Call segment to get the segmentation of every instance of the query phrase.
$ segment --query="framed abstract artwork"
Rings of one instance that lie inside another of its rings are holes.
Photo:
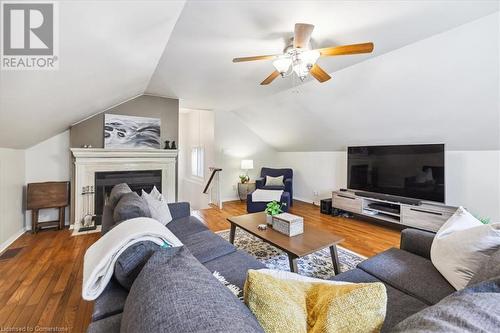
[[[161,139],[160,134],[161,122],[159,118],[153,118],[130,116],[111,114],[105,114],[104,121],[104,148],[119,148],[124,149],[137,148],[142,149],[146,148],[159,149],[161,146]]]

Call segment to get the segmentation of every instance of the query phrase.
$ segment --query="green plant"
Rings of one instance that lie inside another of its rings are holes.
[[[240,175],[239,178],[240,178],[240,182],[243,184],[249,181],[249,176],[247,175]]]
[[[279,214],[283,212],[282,207],[287,205],[284,203],[280,203],[274,200],[274,201],[268,203],[265,210],[266,214],[273,216]]]
[[[473,216],[477,219],[484,224],[490,224],[491,220],[490,218],[486,217],[482,217],[478,215],[474,214]]]

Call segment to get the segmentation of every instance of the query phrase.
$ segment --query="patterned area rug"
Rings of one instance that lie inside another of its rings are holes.
[[[252,255],[262,262],[270,269],[285,270],[289,271],[289,263],[287,254],[279,249],[242,230],[243,229],[236,228],[235,245],[238,249],[243,250]],[[332,263],[329,249],[327,248],[304,257],[297,260],[300,275],[326,279],[335,275]],[[344,272],[355,268],[357,264],[366,259],[366,258],[347,249],[337,246],[341,272]],[[217,232],[224,239],[229,240],[229,230]]]

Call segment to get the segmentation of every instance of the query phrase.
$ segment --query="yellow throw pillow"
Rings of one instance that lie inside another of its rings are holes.
[[[308,332],[312,333],[343,332],[379,332],[385,319],[387,299],[385,286],[381,283],[338,283],[314,279],[286,278],[271,275],[268,270],[249,270],[244,288],[244,299],[246,304],[254,314],[266,333],[291,333]]]

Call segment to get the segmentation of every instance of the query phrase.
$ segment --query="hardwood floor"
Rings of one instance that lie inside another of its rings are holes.
[[[304,217],[307,223],[326,225],[335,233],[345,238],[344,242],[340,243],[339,245],[367,257],[369,257],[393,247],[399,247],[400,234],[400,230],[372,222],[331,216],[320,213],[319,207],[311,204],[298,201],[294,201],[294,205],[290,208],[290,212]],[[211,230],[216,231],[229,229],[230,225],[226,220],[229,216],[246,214],[246,203],[238,201],[225,202],[222,210],[214,209],[204,209],[192,212],[197,216],[204,221]]]
[[[14,327],[28,331],[35,331],[39,328],[55,328],[61,332],[84,332],[89,323],[92,309],[92,302],[84,301],[81,297],[81,291],[83,264],[83,256],[87,248],[98,239],[99,234],[91,234],[72,238],[69,229],[59,231],[43,231],[34,235],[26,233],[13,243],[9,248],[23,248],[14,258],[0,261],[0,331],[5,331]]]
[[[0,331],[6,331],[14,327],[28,331],[36,331],[36,327],[56,329],[61,332],[85,332],[90,320],[93,304],[81,299],[81,290],[83,267],[83,256],[87,248],[99,238],[98,233],[72,237],[69,230],[60,231],[43,231],[33,235],[27,232],[12,244],[8,249],[23,248],[18,254],[11,258],[0,261]],[[335,232],[344,237],[345,241],[340,245],[365,256],[371,256],[394,246],[399,246],[399,230],[364,221],[327,216],[319,213],[319,207],[296,201],[290,212],[306,217],[306,223],[326,224]],[[206,223],[209,228],[215,231],[229,229],[229,223],[225,220],[228,216],[245,214],[246,210],[245,203],[237,201],[225,203],[223,209],[205,209],[192,212]]]

